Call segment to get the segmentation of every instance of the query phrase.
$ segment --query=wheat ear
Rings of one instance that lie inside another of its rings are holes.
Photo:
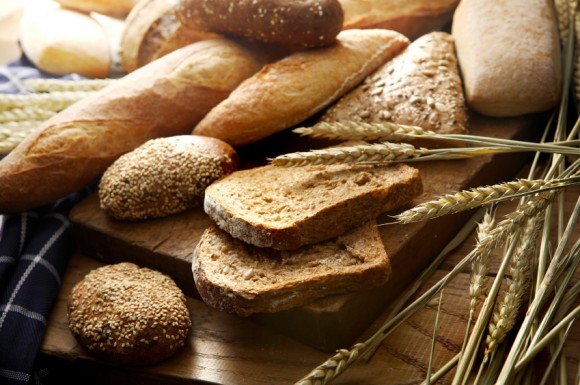
[[[491,252],[479,255],[473,260],[470,278],[469,294],[471,299],[470,304],[470,314],[475,313],[476,308],[480,301],[487,291],[487,283],[488,279],[487,274],[489,273],[491,258]],[[482,221],[478,225],[477,233],[478,243],[483,243],[488,236],[495,223],[493,217],[486,211]]]
[[[401,223],[410,223],[429,219],[470,209],[502,200],[514,198],[526,194],[537,192],[547,188],[562,187],[566,185],[553,180],[539,180],[517,179],[518,180],[498,184],[470,189],[451,194],[444,195],[434,200],[420,204],[395,216],[396,220]]]
[[[329,383],[331,381],[337,376],[346,370],[351,364],[357,360],[361,353],[367,346],[363,343],[357,343],[349,350],[343,349],[337,350],[336,354],[320,365],[304,377],[298,381],[295,385],[320,385]]]
[[[405,138],[410,137],[435,135],[435,133],[416,126],[405,125],[387,122],[381,123],[370,123],[345,121],[343,122],[324,122],[318,123],[311,127],[302,127],[294,129],[293,132],[314,137],[320,137],[330,139],[353,140],[361,140],[370,141],[374,140],[393,141],[400,141]]]
[[[26,89],[32,92],[79,91],[95,91],[104,88],[116,80],[112,79],[93,79],[71,80],[55,79],[36,78],[32,79],[26,79],[22,81],[23,84]]]
[[[420,148],[418,149],[411,145],[407,144],[382,143],[377,144],[337,147],[303,152],[299,152],[282,155],[277,157],[272,160],[272,164],[276,166],[287,167],[297,167],[311,165],[322,165],[345,164],[372,162],[382,162],[397,161],[415,158],[427,153],[428,149]]]
[[[43,121],[32,121],[9,122],[0,124],[0,154],[6,154],[18,145],[27,135],[38,127]]]
[[[0,111],[0,124],[4,123],[13,122],[27,121],[34,120],[40,121],[45,120],[55,115],[57,112],[38,108],[33,108],[27,107],[25,108],[15,108],[4,111]]]
[[[61,92],[41,93],[37,94],[33,93],[29,94],[0,94],[0,110],[7,110],[15,108],[23,108],[30,107],[41,108],[53,111],[60,111],[79,100],[85,98],[89,93],[89,91],[65,91]]]
[[[565,0],[555,0],[554,2],[556,13],[560,38],[563,41],[567,40],[570,34],[569,15],[570,17],[571,8],[574,7],[575,9],[575,1]]]

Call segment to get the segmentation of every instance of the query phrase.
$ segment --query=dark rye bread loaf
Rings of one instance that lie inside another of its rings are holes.
[[[280,251],[252,246],[234,238],[215,226],[208,228],[202,236],[194,252],[192,268],[196,286],[202,298],[207,304],[220,310],[244,316],[259,312],[276,312],[303,305],[314,300],[325,296],[368,288],[380,285],[387,281],[391,272],[391,267],[377,228],[375,221],[370,221],[346,234],[331,240],[290,251]]]
[[[287,250],[333,238],[358,225],[376,218],[382,213],[403,205],[422,192],[422,184],[418,170],[402,163],[388,166],[366,165],[339,165],[286,168],[269,165],[235,172],[210,185],[205,191],[204,210],[221,228],[237,238],[256,246]]]

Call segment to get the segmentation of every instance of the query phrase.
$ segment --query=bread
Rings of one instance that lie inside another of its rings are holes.
[[[112,265],[107,265],[89,272],[72,290],[67,304],[68,312],[69,328],[79,343],[100,358],[117,364],[146,365],[157,363],[172,356],[183,347],[191,327],[191,322],[185,296],[170,277],[154,270],[139,267],[131,263],[119,263]]]
[[[256,72],[264,64],[256,60],[252,52],[226,38],[199,42],[183,48],[165,56],[114,82],[109,86],[76,103],[42,124],[39,129],[27,137],[0,162],[0,213],[21,211],[52,202],[97,181],[104,171],[120,156],[153,138],[189,134],[196,123],[214,106],[226,97],[244,79]]]
[[[263,42],[308,47],[324,46],[333,43],[343,24],[343,12],[338,0],[239,0],[235,1],[217,0],[180,0],[178,15],[182,23],[192,29],[202,31],[206,31],[229,35],[240,36]]]
[[[198,41],[218,37],[218,34],[187,28],[179,21],[175,12],[177,2],[172,0],[140,0],[126,18],[120,46],[120,55],[122,67],[126,72],[130,72],[166,54],[184,46]]]
[[[457,8],[453,20],[452,33],[455,39],[458,58],[464,85],[467,103],[471,109],[485,115],[497,117],[515,116],[544,111],[553,107],[560,101],[562,84],[560,48],[556,18],[552,2],[548,0],[516,0],[512,1],[492,0],[487,1],[463,0]]]
[[[375,223],[371,221],[335,239],[290,251],[280,251],[252,246],[236,239],[213,225],[204,232],[194,252],[192,268],[197,290],[205,303],[220,310],[245,316],[260,312],[276,312],[302,305],[325,296],[369,288],[382,284],[388,280],[391,272],[391,266]]]
[[[193,134],[217,137],[235,147],[239,147],[255,142],[301,122],[327,107],[359,83],[379,66],[396,55],[408,45],[408,39],[396,32],[384,30],[350,30],[339,33],[337,44],[330,46],[296,53],[264,67],[261,71],[245,81],[225,100],[211,110],[195,128]]]
[[[379,28],[395,30],[413,40],[425,34],[442,28],[451,21],[454,11],[460,0],[339,0],[344,12],[344,29],[360,29]]]
[[[87,13],[95,12],[114,17],[123,18],[131,11],[132,7],[136,4],[137,0],[54,0],[59,3],[64,7]]]
[[[314,166],[286,168],[269,165],[235,172],[210,185],[206,190],[204,201],[204,210],[223,230],[249,244],[283,250],[295,249],[304,245],[316,243],[338,236],[347,230],[377,217],[382,213],[394,209],[407,203],[422,191],[422,184],[418,170],[402,163],[393,166],[351,165]]]
[[[201,205],[206,187],[211,183],[238,168],[238,158],[236,152],[228,145],[219,139],[190,135],[182,135],[173,137],[152,139],[132,151],[121,156],[106,170],[99,184],[99,194],[100,206],[108,215],[121,220],[137,220],[162,217],[181,212]]]
[[[112,63],[112,58],[109,40],[103,28],[94,19],[87,15],[69,10],[58,8],[43,9],[41,10],[29,10],[25,12],[21,22],[19,41],[23,52],[34,65],[41,70],[54,75],[62,75],[74,73],[93,78],[103,78],[108,76]]]
[[[342,98],[326,112],[320,120],[328,122],[349,121],[371,123],[390,122],[417,126],[442,134],[464,134],[467,130],[467,110],[457,63],[452,35],[444,32],[432,32],[414,41],[399,55],[379,68],[360,85]]]

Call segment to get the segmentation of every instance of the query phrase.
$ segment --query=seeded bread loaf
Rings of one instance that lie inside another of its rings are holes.
[[[426,33],[440,29],[451,21],[454,10],[460,0],[339,0],[344,12],[344,29],[363,28],[380,28],[398,31],[413,40]]]
[[[379,68],[360,85],[342,98],[325,113],[321,120],[326,122],[349,121],[372,123],[390,122],[416,126],[442,134],[464,134],[467,130],[467,109],[463,94],[462,82],[459,73],[452,35],[444,32],[432,32],[414,41],[399,55]]]
[[[497,117],[513,116],[544,111],[554,107],[559,101],[561,96],[562,80],[559,35],[552,0],[490,0],[486,1],[472,0],[463,0],[457,8],[453,18],[452,31],[455,41],[467,102],[470,108],[482,114]]]
[[[194,130],[194,134],[216,137],[236,147],[252,143],[299,123],[327,107],[359,83],[378,67],[396,55],[408,45],[408,39],[396,32],[385,30],[348,30],[340,33],[336,44],[326,47],[295,53],[265,67],[256,74],[242,83],[229,97],[214,108],[201,120]]]
[[[97,181],[105,170],[120,156],[153,138],[171,136],[190,133],[194,125],[214,106],[226,97],[244,79],[256,72],[262,65],[253,52],[228,39],[213,39],[192,44],[165,56],[116,81],[73,105],[45,122],[5,157],[0,162],[0,213],[16,212],[52,202]]]
[[[182,135],[165,138],[153,139],[117,159],[106,171],[100,181],[98,194],[101,208],[108,214],[117,219],[124,220],[137,220],[162,217],[181,212],[201,205],[206,187],[211,183],[238,168],[238,158],[236,152],[224,142],[214,138],[191,135]]]
[[[369,288],[382,284],[388,280],[391,272],[390,264],[374,220],[335,239],[290,251],[280,251],[252,246],[234,238],[214,225],[204,232],[194,252],[192,268],[196,286],[203,300],[209,305],[224,311],[244,316],[259,312],[276,312],[302,305],[325,296]]]
[[[324,46],[333,43],[343,24],[343,12],[338,0],[239,0],[235,1],[219,0],[179,0],[178,15],[180,20],[186,27],[200,31],[207,31],[227,35],[240,36],[254,40],[270,43],[306,47]]]
[[[204,210],[221,228],[233,236],[250,244],[282,250],[294,249],[335,237],[356,226],[376,218],[382,213],[396,208],[408,202],[422,192],[422,184],[418,170],[403,164],[388,166],[362,165],[340,165],[285,168],[269,165],[235,172],[210,185],[205,191]]]
[[[134,264],[125,262],[101,267],[90,272],[73,288],[68,303],[68,314],[69,328],[79,343],[95,355],[103,359],[117,364],[150,365],[169,358],[184,346],[191,324],[185,296],[170,277],[151,269],[141,268]]]

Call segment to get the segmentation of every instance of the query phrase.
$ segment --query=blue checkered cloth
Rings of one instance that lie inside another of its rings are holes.
[[[70,238],[68,214],[73,205],[87,193],[79,192],[50,205],[17,214],[0,216],[0,384],[40,384],[48,369],[37,367],[36,361],[47,324],[47,317],[51,310],[58,293],[69,258],[72,253],[73,243]],[[7,66],[0,67],[0,93],[20,93],[25,91],[20,82],[24,79],[50,76],[37,70],[24,58]],[[72,74],[69,79],[80,78]]]

